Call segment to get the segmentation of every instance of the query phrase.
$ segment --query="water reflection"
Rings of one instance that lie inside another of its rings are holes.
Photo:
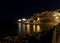
[[[21,23],[18,23],[18,33],[20,36],[21,32]]]
[[[37,32],[40,32],[41,31],[40,26],[41,25],[37,25]]]
[[[30,33],[30,24],[27,24],[27,33]]]
[[[33,32],[35,32],[36,27],[37,26],[33,25]]]
[[[32,24],[34,25],[28,24],[23,24],[19,23],[19,30],[18,30],[20,35],[21,34],[23,33],[23,34],[27,33],[36,32],[40,32],[41,30],[40,25]],[[31,29],[32,29],[32,30],[31,31]]]
[[[26,25],[24,24],[22,24],[22,30],[23,34],[26,33]]]

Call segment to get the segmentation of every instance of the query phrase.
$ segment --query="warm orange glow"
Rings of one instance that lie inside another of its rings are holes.
[[[58,19],[58,16],[56,16],[56,19]]]
[[[58,17],[59,19],[60,13],[56,12],[55,12],[53,16],[57,19]]]
[[[59,22],[59,17],[57,16],[56,15],[55,20],[56,24],[55,22],[56,26]]]
[[[36,29],[34,24],[33,27],[33,32],[35,32],[35,28]]]
[[[29,23],[27,20],[26,23]]]
[[[40,18],[37,18],[37,20],[40,20]]]
[[[30,24],[27,24],[27,33],[30,33]]]
[[[29,19],[28,21],[27,19],[26,23],[30,23]]]
[[[38,32],[42,31],[40,29],[40,25],[37,25],[37,32]]]
[[[60,16],[60,13],[56,12],[55,12],[53,16]]]
[[[35,23],[35,20],[32,21]]]

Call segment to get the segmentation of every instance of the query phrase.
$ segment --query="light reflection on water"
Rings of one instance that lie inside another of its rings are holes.
[[[27,24],[27,33],[30,33],[30,26],[31,25]]]
[[[18,34],[21,34],[21,23],[18,23]]]
[[[35,32],[36,27],[37,26],[33,25],[33,32]]]
[[[41,31],[40,26],[41,25],[37,25],[37,32],[40,32]]]
[[[19,34],[26,33],[30,33],[32,28],[33,33],[34,32],[40,32],[41,31],[40,26],[41,25],[37,25],[33,24],[34,25],[26,24],[22,24],[22,26],[20,22],[19,25]]]

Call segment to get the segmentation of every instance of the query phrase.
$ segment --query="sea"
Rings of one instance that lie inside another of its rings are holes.
[[[18,24],[12,21],[13,22],[9,21],[0,21],[0,38],[2,38],[8,36],[13,36],[18,35]]]

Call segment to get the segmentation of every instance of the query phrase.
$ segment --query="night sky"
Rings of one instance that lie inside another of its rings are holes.
[[[60,1],[59,0],[40,0],[40,1],[37,0],[36,2],[35,0],[20,0],[19,2],[18,0],[5,0],[3,1],[4,0],[0,1],[0,36],[1,34],[8,34],[9,33],[11,34],[11,33],[15,33],[16,34],[15,32],[18,32],[18,25],[14,23],[13,22],[15,22],[18,18],[23,18],[23,17],[30,18],[35,13],[46,11],[46,10],[49,11],[50,10],[60,9]],[[12,22],[12,23],[11,23]]]
[[[42,0],[38,1],[38,0],[37,1],[31,0],[19,0],[21,1],[14,0],[10,1],[12,0],[9,1],[5,0],[6,1],[0,1],[1,2],[0,5],[0,21],[13,21],[19,19],[17,18],[21,18],[26,17],[27,18],[31,16],[35,13],[40,12],[47,10],[51,10],[58,9],[60,8],[60,1],[58,0]]]

